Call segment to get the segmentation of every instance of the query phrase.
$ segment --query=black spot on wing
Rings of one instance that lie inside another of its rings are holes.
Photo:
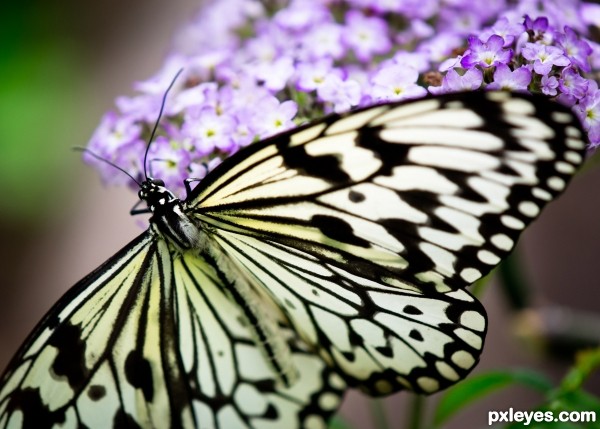
[[[318,155],[314,156],[307,154],[304,145],[291,147],[287,147],[288,142],[283,142],[286,144],[278,146],[285,148],[280,152],[288,168],[297,170],[304,175],[316,177],[334,183],[347,183],[350,179],[349,175],[341,168],[340,159],[334,155],[330,154]]]
[[[350,189],[348,196],[349,200],[352,202],[356,203],[364,201],[366,197],[365,196],[363,193],[357,191],[351,190]]]
[[[383,127],[374,127],[370,128],[363,128],[359,134],[358,141],[358,145],[372,151],[376,157],[383,161],[382,167],[379,173],[382,175],[391,176],[393,167],[400,165],[407,164],[407,157],[410,147],[407,145],[401,145],[384,141],[379,134]]]
[[[343,243],[351,244],[362,247],[369,247],[370,243],[366,240],[360,238],[355,235],[351,225],[342,219],[336,217],[323,215],[316,215],[312,217],[311,222],[312,226],[318,228],[325,236]]]
[[[418,341],[424,341],[424,339],[420,332],[418,330],[414,329],[409,333],[409,335],[410,337]]]
[[[39,390],[31,388],[27,388],[13,392],[7,405],[7,414],[12,414],[17,410],[21,410],[23,419],[21,429],[39,429],[52,428],[57,424],[61,424],[65,422],[65,417],[64,410],[51,411],[42,401]]]
[[[143,429],[134,419],[131,415],[127,414],[124,410],[120,408],[117,412],[113,420],[113,429]]]
[[[104,386],[100,385],[93,385],[91,386],[90,386],[87,393],[89,398],[93,401],[98,401],[105,397],[106,393],[106,389]]]
[[[410,305],[406,305],[403,310],[404,313],[414,315],[422,315],[423,313],[421,310],[414,306]]]
[[[125,367],[125,374],[128,381],[133,387],[141,389],[147,402],[152,402],[153,396],[153,382],[152,373],[149,361],[142,356],[139,351],[133,349],[126,358]]]
[[[418,232],[418,226],[412,222],[401,219],[393,218],[380,220],[380,223],[389,233],[403,243],[405,250],[401,253],[405,258],[409,264],[402,276],[414,282],[419,282],[413,278],[415,274],[422,272],[433,270],[435,265],[428,255],[423,252],[418,246],[423,242]]]
[[[271,403],[270,402],[264,414],[261,417],[268,420],[275,420],[279,418],[279,413],[275,406]]]
[[[85,364],[85,357],[86,345],[82,338],[83,335],[79,326],[70,324],[64,324],[58,326],[50,338],[47,344],[57,349],[57,355],[54,360],[52,367],[55,376],[60,377],[66,377],[70,386],[77,391],[89,377],[89,371]]]

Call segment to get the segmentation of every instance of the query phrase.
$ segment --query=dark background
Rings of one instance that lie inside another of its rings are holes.
[[[84,146],[105,112],[114,107],[113,100],[117,95],[130,94],[132,82],[150,77],[160,67],[176,28],[192,16],[199,3],[189,0],[168,3],[155,0],[121,2],[114,0],[98,2],[47,2],[30,0],[5,2],[0,8],[0,368],[4,367],[26,336],[47,310],[68,288],[142,231],[127,213],[136,201],[135,193],[123,188],[104,188],[95,172],[81,163],[79,154],[69,150],[73,146]],[[536,306],[558,305],[583,311],[600,318],[600,192],[600,168],[593,168],[575,179],[565,195],[546,209],[541,217],[525,234],[518,248]],[[476,373],[495,368],[522,367],[540,369],[558,381],[568,367],[568,361],[550,360],[537,350],[533,341],[520,341],[515,338],[514,318],[500,287],[492,281],[484,297],[490,324],[486,347]],[[542,398],[523,389],[513,389],[489,398],[464,412],[450,427],[486,427],[488,410],[532,409]],[[372,427],[368,401],[360,393],[351,392],[341,409],[344,416],[358,428]],[[407,395],[399,394],[385,401],[390,416],[390,427],[405,427]],[[589,389],[600,395],[600,377],[596,376],[589,384]],[[600,333],[600,319],[592,319],[586,328]]]

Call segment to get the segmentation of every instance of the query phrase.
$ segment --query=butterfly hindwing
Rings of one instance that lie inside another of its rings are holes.
[[[292,364],[302,369],[296,384],[286,388],[278,381],[262,355],[238,305],[228,297],[215,269],[197,254],[174,252],[164,240],[146,232],[76,286],[53,309],[23,347],[5,377],[0,396],[0,427],[50,427],[54,424],[63,424],[67,427],[123,427],[234,428],[302,427],[306,421],[324,422],[337,407],[344,387],[344,381],[318,357],[288,335]]]
[[[344,270],[322,262],[299,250],[247,236],[223,232],[216,239],[215,247],[220,247],[257,286],[268,291],[288,316],[294,329],[308,343],[316,346],[325,360],[335,363],[351,385],[357,386],[373,395],[388,394],[405,388],[422,393],[431,393],[446,387],[465,377],[478,361],[483,345],[486,329],[485,311],[480,303],[464,290],[441,293],[433,291],[426,294],[412,285],[392,286],[376,283],[356,275],[349,269]]]

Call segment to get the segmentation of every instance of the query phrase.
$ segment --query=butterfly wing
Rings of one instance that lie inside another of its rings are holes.
[[[301,427],[308,421],[325,421],[337,407],[345,384],[319,357],[307,351],[292,336],[290,341],[291,359],[302,371],[295,386],[287,388],[278,383],[266,363],[238,306],[227,297],[221,280],[209,263],[194,254],[173,252],[166,241],[147,231],[70,290],[49,313],[23,346],[4,375],[0,392],[0,427],[52,427],[55,423],[68,427],[123,427],[234,428]]]
[[[584,135],[575,116],[567,109],[543,97],[504,93],[466,93],[367,108],[291,131],[252,146],[222,163],[188,198],[186,209],[232,260],[254,276],[257,287],[266,289],[302,336],[317,347],[333,347],[332,356],[350,381],[372,391],[386,393],[402,385],[418,391],[434,391],[461,377],[476,363],[485,335],[485,312],[463,288],[487,274],[513,247],[520,233],[564,187],[583,159]],[[392,389],[376,386],[386,378],[393,362],[407,366],[391,371],[399,380]],[[418,347],[409,337],[416,322],[420,328],[415,336],[424,338]],[[315,290],[328,298],[315,304]],[[452,359],[457,350],[464,359]],[[285,262],[295,258],[297,267]]]
[[[431,393],[447,387],[466,376],[477,362],[484,342],[486,328],[485,309],[467,291],[461,290],[444,293],[433,291],[426,294],[414,287],[397,287],[373,282],[352,272],[351,268],[342,269],[321,261],[303,251],[253,237],[219,231],[213,236],[214,246],[222,249],[237,266],[242,275],[252,278],[254,284],[274,297],[291,322],[293,329],[318,350],[326,361],[331,362],[345,374],[348,383],[372,395],[388,394],[403,389],[409,389],[421,393]]]
[[[341,116],[332,116],[322,122],[283,134],[252,146],[227,160],[195,189],[187,208],[197,219],[209,226],[262,237],[303,249],[319,258],[340,266],[351,262],[365,273],[375,264],[392,276],[422,287],[432,286],[441,291],[463,288],[485,275],[512,249],[521,231],[537,216],[544,205],[562,191],[582,160],[585,148],[584,135],[576,118],[569,110],[543,97],[498,92],[494,93],[464,93],[369,108]],[[370,278],[381,283],[382,278]]]

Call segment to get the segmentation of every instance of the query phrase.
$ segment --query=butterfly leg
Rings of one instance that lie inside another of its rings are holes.
[[[198,182],[199,182],[203,179],[199,178],[188,178],[184,180],[184,184],[186,192],[186,197],[190,195],[192,190],[191,185],[191,183]]]
[[[143,204],[143,200],[139,200],[131,209],[130,211],[130,215],[134,216],[135,215],[151,213],[151,211],[148,207],[142,208],[137,208],[142,202]]]

